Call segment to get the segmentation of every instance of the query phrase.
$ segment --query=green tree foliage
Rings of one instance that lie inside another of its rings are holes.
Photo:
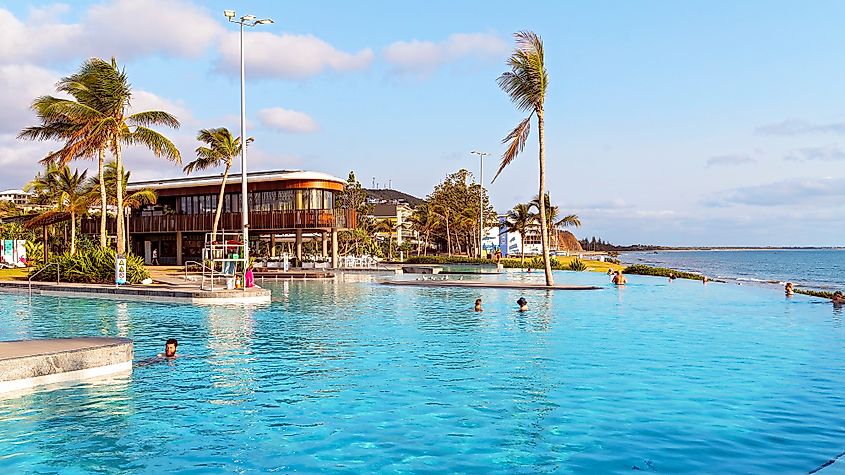
[[[411,219],[413,229],[426,236],[426,242],[430,238],[445,244],[447,254],[457,253],[469,256],[478,254],[479,205],[483,203],[484,229],[498,225],[495,212],[491,205],[487,191],[474,181],[472,174],[464,168],[454,173],[447,175],[442,182],[438,184],[420,207],[417,216]]]
[[[184,167],[185,174],[189,174],[195,171],[224,166],[223,176],[217,202],[217,206],[212,228],[212,236],[216,236],[223,205],[225,189],[233,158],[241,154],[241,137],[234,138],[227,128],[222,127],[211,129],[201,129],[197,136],[197,140],[205,144],[196,149],[197,158]],[[253,141],[252,137],[246,139],[247,145]]]
[[[60,273],[59,280],[63,282],[108,284],[114,284],[115,273],[116,251],[112,249],[93,246],[83,246],[77,254],[65,253],[51,257],[47,262],[35,267],[30,273],[31,277],[37,274],[37,279],[41,281],[57,281],[57,271]],[[141,257],[132,255],[127,255],[127,282],[131,284],[138,284],[149,276]]]

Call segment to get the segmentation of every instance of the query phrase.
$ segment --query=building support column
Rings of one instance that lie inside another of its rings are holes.
[[[178,266],[183,266],[183,236],[181,231],[176,231],[176,262]]]
[[[328,257],[328,234],[325,230],[321,233],[322,237],[322,257],[324,258]]]
[[[332,261],[331,262],[332,268],[338,268],[338,258],[339,260],[338,251],[338,233],[336,228],[332,228],[331,233],[331,242],[332,252],[331,257]]]
[[[276,257],[276,247],[275,249],[276,241],[276,233],[272,232],[270,236],[270,257]]]
[[[296,257],[299,263],[300,268],[302,265],[302,229],[296,229],[295,234],[295,249]]]

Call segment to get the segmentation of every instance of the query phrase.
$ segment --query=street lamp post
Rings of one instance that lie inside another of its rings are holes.
[[[480,186],[480,196],[479,201],[480,201],[479,224],[479,258],[483,257],[483,237],[484,233],[483,220],[483,193],[484,189],[483,184],[483,157],[490,154],[486,152],[481,152],[473,150],[469,153],[475,154],[479,156],[480,172],[479,180]]]
[[[241,159],[242,185],[241,189],[242,199],[241,210],[242,218],[244,253],[243,259],[248,265],[249,259],[249,239],[248,230],[249,226],[248,215],[248,191],[246,149],[245,136],[246,138],[245,93],[244,40],[243,42],[244,25],[252,27],[258,25],[274,23],[272,19],[258,19],[253,15],[245,15],[235,20],[235,10],[224,10],[224,15],[229,21],[240,25],[240,84],[241,100],[240,123],[241,135]]]

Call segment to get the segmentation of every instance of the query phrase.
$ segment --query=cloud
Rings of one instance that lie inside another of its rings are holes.
[[[630,204],[628,204],[624,199],[618,198],[574,206],[572,207],[580,212],[589,211],[607,211],[628,210],[634,207]]]
[[[729,154],[725,155],[715,156],[708,159],[706,163],[706,167],[719,166],[742,165],[757,162],[757,159],[745,154]]]
[[[48,152],[57,148],[56,144],[52,143],[23,141],[17,139],[15,134],[0,134],[0,172],[0,189],[19,188],[32,179],[37,171],[41,168],[39,161],[46,156]]]
[[[497,35],[489,33],[461,33],[450,35],[446,40],[437,42],[414,40],[407,42],[403,41],[395,42],[386,47],[383,54],[386,61],[399,73],[426,74],[445,64],[472,58],[476,59],[499,58],[506,54],[509,49],[509,44],[502,38]]]
[[[181,101],[172,101],[145,90],[134,90],[132,93],[131,108],[130,113],[152,110],[161,110],[169,113],[175,116],[183,126],[187,124],[192,124],[194,121],[193,115],[189,108]]]
[[[823,177],[825,178],[800,178],[784,180],[767,184],[738,188],[724,192],[719,196],[707,199],[704,204],[709,207],[728,207],[738,205],[746,205],[766,207],[777,206],[806,205],[831,205],[840,206],[845,195],[845,178]]]
[[[788,136],[800,135],[817,133],[840,134],[845,133],[845,122],[839,122],[820,124],[815,124],[804,120],[796,119],[788,119],[781,122],[757,127],[756,132],[763,135]]]
[[[147,55],[162,54],[185,57],[195,57],[200,55],[220,37],[225,31],[222,21],[213,19],[206,10],[186,1],[172,0],[115,0],[109,3],[93,5],[83,18],[84,30],[89,33],[89,47],[93,54],[99,53],[106,57],[117,55],[118,59],[123,59]]]
[[[371,49],[363,49],[354,53],[350,53],[338,50],[330,44],[312,35],[278,34],[266,32],[252,32],[244,37],[244,47],[246,51],[245,66],[248,77],[257,78],[302,79],[328,71],[341,72],[363,70],[370,66],[375,56]],[[238,33],[233,32],[224,36],[219,46],[220,57],[216,67],[220,71],[233,75],[238,75],[240,70],[240,46]]]
[[[262,109],[258,113],[258,117],[262,126],[280,131],[296,133],[312,133],[320,129],[316,121],[308,115],[302,112],[284,109],[280,107]]]
[[[0,65],[0,133],[12,133],[16,134],[23,128],[35,124],[35,114],[29,109],[33,100],[39,96],[47,94],[55,94],[54,84],[58,78],[54,72],[32,65]]]
[[[817,147],[809,147],[797,149],[790,152],[784,159],[788,161],[838,161],[845,160],[845,152],[837,145],[829,145],[831,146]]]
[[[25,21],[20,20],[8,10],[0,8],[0,63],[10,64],[66,58],[75,55],[83,34],[83,26],[78,24],[63,24],[58,21],[58,17],[64,10],[60,8],[51,9],[39,9],[33,10],[29,18]]]

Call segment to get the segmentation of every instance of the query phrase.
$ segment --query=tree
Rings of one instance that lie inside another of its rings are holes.
[[[531,211],[530,204],[518,203],[513,209],[509,211],[506,219],[508,232],[518,232],[520,235],[521,259],[520,264],[524,264],[525,248],[524,243],[526,233],[536,226],[537,218]]]
[[[516,48],[506,63],[512,69],[500,75],[497,81],[501,89],[508,94],[519,110],[529,112],[528,116],[519,123],[503,140],[508,146],[502,157],[500,166],[493,180],[494,181],[508,164],[512,162],[524,148],[530,132],[530,122],[533,116],[537,116],[539,147],[539,185],[541,238],[546,285],[550,286],[554,284],[549,253],[548,225],[545,214],[547,208],[543,202],[545,195],[545,154],[544,131],[544,102],[548,85],[548,76],[544,62],[544,51],[541,38],[535,32],[523,31],[515,34]]]
[[[207,145],[196,148],[197,158],[184,167],[185,174],[189,174],[195,171],[218,167],[224,165],[224,172],[218,197],[216,210],[212,228],[212,237],[216,240],[216,233],[221,215],[224,199],[225,189],[233,158],[240,155],[242,146],[240,137],[235,138],[227,128],[201,129],[196,138]],[[252,142],[253,138],[246,138],[247,145]]]
[[[551,203],[549,193],[547,192],[543,201],[546,207],[545,213],[547,225],[549,242],[551,242],[552,231],[557,231],[561,228],[572,226],[576,227],[580,227],[581,224],[578,216],[574,214],[564,216],[558,219],[560,211],[558,206],[552,206]],[[540,205],[541,207],[539,196],[535,196],[535,197],[529,205],[539,210]],[[557,241],[555,245],[559,245]]]
[[[55,194],[56,212],[69,213],[71,222],[70,245],[70,252],[72,256],[76,251],[76,219],[81,213],[85,213],[92,201],[92,188],[86,183],[87,171],[83,171],[80,175],[79,170],[70,171],[69,167],[65,166],[49,173],[48,179],[51,183],[51,187]]]
[[[47,105],[49,113],[54,113],[61,119],[56,125],[68,140],[65,146],[69,156],[77,156],[105,145],[114,156],[118,175],[123,176],[122,148],[126,146],[139,145],[146,147],[157,157],[162,157],[181,164],[180,153],[173,143],[163,135],[149,127],[155,125],[162,125],[173,128],[179,128],[179,121],[172,115],[163,111],[146,111],[130,113],[131,87],[125,72],[118,67],[116,59],[107,62],[97,58],[91,58],[83,63],[70,84],[75,94],[80,94],[82,101],[62,101]],[[117,203],[117,254],[125,254],[123,190],[124,179],[115,180]],[[84,119],[86,125],[81,129],[70,132],[77,124],[69,121],[72,116]],[[47,157],[47,161],[55,161],[62,156]]]
[[[58,92],[69,94],[73,99],[67,99],[50,96],[42,96],[34,100],[31,107],[42,124],[26,128],[21,131],[17,138],[36,140],[56,140],[65,142],[63,147],[42,159],[42,163],[56,163],[59,167],[66,166],[71,160],[98,157],[98,176],[100,180],[101,212],[100,235],[100,246],[105,247],[107,243],[106,220],[106,194],[105,185],[102,179],[105,153],[109,140],[108,136],[100,132],[100,128],[108,118],[102,111],[103,105],[96,85],[83,75],[84,65],[77,73],[59,80],[56,87]]]

